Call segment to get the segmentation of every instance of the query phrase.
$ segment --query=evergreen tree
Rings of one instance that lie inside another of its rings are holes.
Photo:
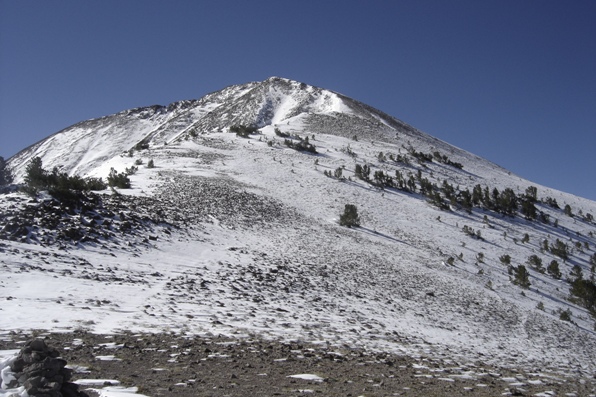
[[[478,206],[480,203],[482,199],[482,189],[480,185],[478,184],[474,186],[472,193],[472,203],[476,206]]]
[[[506,188],[501,194],[499,200],[499,207],[501,212],[509,216],[514,216],[518,208],[518,202],[517,197],[514,191],[510,188]]]
[[[570,279],[574,282],[578,281],[583,279],[583,272],[580,266],[578,265],[574,265],[570,273]]]
[[[536,255],[530,255],[532,256],[528,257],[527,264],[534,269],[542,273],[544,272],[544,271],[542,263],[542,259]]]
[[[26,167],[26,174],[24,180],[26,184],[28,189],[31,193],[35,193],[39,190],[47,189],[48,185],[48,177],[47,173],[43,168],[42,161],[40,157],[34,157]]]
[[[510,265],[511,261],[511,259],[510,255],[506,254],[505,254],[501,256],[500,255],[499,259],[502,264],[507,266]]]
[[[466,188],[466,190],[459,192],[459,200],[458,202],[461,206],[468,214],[472,213],[473,204],[472,197],[471,193]]]
[[[356,164],[354,173],[357,178],[362,179],[363,179],[362,172],[362,166],[360,164]]]
[[[107,179],[109,187],[117,187],[122,189],[131,188],[131,182],[126,173],[119,173],[113,168],[111,168],[110,172]]]
[[[7,166],[6,162],[2,156],[0,156],[0,186],[4,186],[9,184],[13,182],[13,176],[11,171]]]
[[[552,260],[548,266],[547,269],[548,274],[552,276],[552,277],[556,279],[561,279],[562,275],[560,271],[558,262],[556,260]]]
[[[525,195],[527,199],[533,202],[536,202],[537,200],[537,188],[534,186],[530,186],[526,188]]]
[[[360,220],[358,215],[357,206],[350,204],[346,204],[344,209],[344,213],[340,215],[339,225],[350,227],[356,226],[360,226]]]
[[[550,246],[550,252],[554,255],[558,256],[564,260],[567,260],[569,257],[569,249],[567,245],[565,243],[558,239],[556,239],[555,244]]]
[[[524,195],[521,199],[521,212],[525,217],[525,218],[529,220],[533,220],[536,219],[537,215],[537,210],[532,199],[528,199],[528,197]]]
[[[524,265],[520,265],[516,267],[513,267],[513,274],[514,276],[513,283],[525,289],[529,288],[530,284],[529,279],[529,273]]]
[[[342,179],[343,169],[340,167],[339,167],[335,169],[334,174],[335,178],[340,179]]]
[[[596,316],[596,286],[593,281],[589,280],[580,279],[576,279],[572,284],[570,291],[571,296],[571,300],[579,304],[589,310],[592,316]]]

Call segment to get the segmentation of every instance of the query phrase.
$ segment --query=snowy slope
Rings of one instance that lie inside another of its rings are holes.
[[[9,161],[19,179],[31,157],[40,156],[46,169],[58,166],[72,174],[106,176],[112,166],[119,170],[154,159],[156,168],[141,167],[131,178],[133,189],[118,191],[133,201],[109,219],[113,226],[131,218],[156,219],[134,233],[116,232],[95,242],[48,242],[51,231],[32,218],[28,234],[14,241],[0,239],[0,294],[9,298],[1,307],[0,330],[47,329],[66,331],[79,328],[108,333],[125,330],[166,331],[236,335],[257,334],[277,338],[319,341],[469,362],[474,361],[585,375],[596,370],[594,319],[585,308],[569,301],[569,283],[565,281],[576,264],[588,279],[591,273],[590,259],[596,251],[596,225],[586,214],[596,214],[595,202],[532,183],[474,155],[439,140],[377,110],[334,92],[279,78],[271,78],[263,82],[230,87],[195,101],[181,102],[165,107],[143,108],[77,124],[21,152]],[[469,213],[455,205],[442,211],[421,193],[381,187],[355,177],[356,164],[389,174],[420,175],[440,187],[445,180],[461,191],[479,185],[523,194],[529,186],[537,187],[537,207],[549,221],[527,220],[518,213],[513,218],[477,206]],[[526,264],[531,275],[529,290],[513,284],[508,269],[498,258],[510,254],[512,266]],[[34,204],[18,192],[0,196],[0,209],[5,215]],[[545,266],[557,259],[564,277],[559,280],[527,266],[529,256],[538,255]],[[300,152],[285,146],[281,134],[307,136],[319,153]],[[357,205],[362,226],[349,229],[337,224],[346,203]],[[558,238],[571,248],[567,262],[543,248],[543,240],[553,245]],[[412,154],[437,152],[463,168],[435,160],[418,162]],[[244,139],[228,131],[233,125],[255,125],[259,131]],[[560,312],[570,310],[573,323],[560,320]],[[560,210],[544,204],[546,197],[557,200]],[[391,161],[388,155],[408,157],[409,163]],[[574,216],[564,214],[565,203],[571,207]],[[326,176],[340,168],[343,177]],[[83,215],[64,215],[74,222]]]

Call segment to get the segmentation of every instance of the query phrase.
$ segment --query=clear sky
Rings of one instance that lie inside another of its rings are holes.
[[[500,0],[403,0],[322,0],[156,1],[146,0],[58,1],[0,0],[0,156],[8,158],[22,149],[74,123],[136,107],[198,98],[227,86],[279,76],[334,90],[377,108],[443,140],[488,159],[532,181],[596,200],[596,1]]]

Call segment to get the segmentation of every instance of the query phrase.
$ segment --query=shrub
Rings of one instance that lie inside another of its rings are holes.
[[[500,260],[502,264],[507,266],[510,265],[511,261],[511,259],[510,255],[506,254],[505,254],[501,256],[500,255],[499,260]]]
[[[149,144],[146,142],[140,141],[135,145],[134,149],[138,151],[149,149]]]
[[[340,167],[339,167],[335,169],[334,174],[335,178],[340,179],[342,179],[343,169]]]
[[[346,204],[343,212],[340,216],[339,224],[342,226],[352,227],[355,226],[360,226],[360,220],[358,215],[357,206],[350,204]]]
[[[244,138],[248,138],[251,134],[256,133],[259,129],[255,126],[234,125],[230,127],[230,131],[236,133],[236,135]]]
[[[530,255],[527,260],[527,264],[534,269],[542,273],[544,272],[543,266],[542,263],[542,259],[536,255]]]
[[[153,168],[155,167],[154,162],[153,158],[152,160],[151,158],[148,162],[146,167],[149,168]]]
[[[291,139],[284,139],[284,143],[286,146],[299,151],[304,151],[309,152],[315,154],[317,153],[316,147],[314,145],[310,144],[308,137],[307,137],[303,139],[299,136],[295,136],[298,140],[298,142],[296,142]]]
[[[563,310],[559,309],[558,311],[560,320],[570,322],[572,322],[571,317],[572,314],[569,308],[565,310]]]
[[[119,173],[113,168],[111,168],[110,172],[107,179],[109,187],[117,187],[122,189],[126,189],[131,187],[131,182],[126,173]]]
[[[62,202],[70,202],[77,203],[82,197],[82,193],[91,190],[104,190],[106,185],[101,178],[82,178],[77,175],[69,176],[66,172],[61,172],[55,167],[50,174],[43,168],[42,159],[36,156],[27,167],[26,172],[25,181],[26,185],[25,190],[31,194],[36,194],[40,190],[47,190],[50,195]]]
[[[275,127],[274,131],[277,136],[285,138],[290,137],[290,135],[286,133],[283,133],[279,128]]]

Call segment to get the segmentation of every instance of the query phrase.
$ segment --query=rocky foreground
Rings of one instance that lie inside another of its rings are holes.
[[[105,379],[105,385],[137,386],[138,392],[150,396],[290,396],[308,394],[331,396],[496,396],[503,395],[526,396],[596,396],[596,379],[578,379],[550,373],[531,373],[487,366],[480,362],[465,365],[444,359],[398,356],[324,345],[311,345],[299,342],[277,342],[249,338],[233,339],[222,337],[191,337],[172,334],[139,334],[99,335],[86,332],[76,332],[65,334],[37,334],[47,345],[57,349],[73,371],[72,381],[79,379]],[[12,333],[0,340],[0,350],[22,348],[33,336],[22,333]],[[80,388],[90,395],[96,395],[92,390]]]

